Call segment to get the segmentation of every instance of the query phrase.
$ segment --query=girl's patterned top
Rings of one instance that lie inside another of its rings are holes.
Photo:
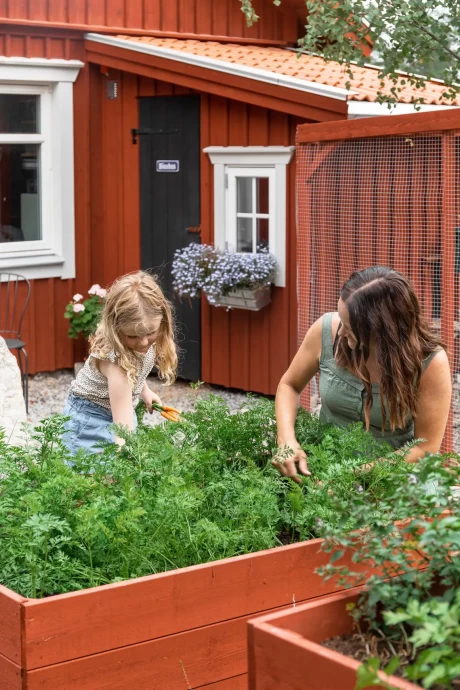
[[[98,370],[95,359],[102,359],[90,354],[84,365],[71,385],[71,393],[78,397],[89,400],[109,410],[111,409],[107,378]],[[132,392],[132,397],[133,409],[137,406],[143,386],[155,363],[155,348],[153,344],[145,354],[136,353],[138,361],[138,367],[136,372],[135,383]],[[106,358],[110,361],[117,364],[117,355],[112,351]]]

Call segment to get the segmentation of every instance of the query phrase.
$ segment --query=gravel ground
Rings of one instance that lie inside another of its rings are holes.
[[[45,417],[55,413],[62,413],[71,382],[74,378],[72,370],[63,370],[51,373],[42,373],[30,377],[29,384],[29,410],[28,421],[34,425],[38,423]],[[151,377],[147,380],[150,386],[161,398],[163,403],[177,408],[182,411],[188,411],[192,409],[197,396],[205,396],[211,393],[218,395],[225,399],[231,410],[237,410],[245,400],[247,393],[239,391],[203,384],[198,391],[193,391],[188,383],[180,380],[169,387],[162,386],[156,377]],[[146,415],[145,421],[149,424],[156,424],[163,420],[159,414]]]

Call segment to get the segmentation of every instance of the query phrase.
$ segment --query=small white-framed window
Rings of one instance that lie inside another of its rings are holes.
[[[286,168],[294,153],[295,147],[267,146],[269,147],[209,147],[204,150],[209,156],[214,168],[214,243],[217,248],[235,252],[255,252],[266,249],[276,256],[278,269],[275,281],[276,286],[285,287],[286,223]]]
[[[77,61],[13,58],[0,58],[0,269],[18,272],[31,279],[54,277],[71,278],[75,276],[74,220],[73,119],[73,84],[83,63]]]

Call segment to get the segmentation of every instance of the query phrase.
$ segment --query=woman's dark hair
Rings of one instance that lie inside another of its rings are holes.
[[[380,375],[380,397],[384,428],[386,424],[388,409],[391,429],[406,427],[408,416],[416,417],[417,394],[423,370],[423,363],[430,353],[443,346],[440,340],[422,316],[419,301],[408,279],[399,272],[383,266],[376,266],[353,273],[343,286],[340,295],[348,310],[351,329],[357,341],[357,348],[353,351],[349,346],[346,338],[339,338],[336,353],[336,360],[338,365],[356,372],[363,382],[366,392],[364,411],[366,427],[369,428],[373,399],[372,385],[366,363],[369,357],[371,340],[373,344]]]

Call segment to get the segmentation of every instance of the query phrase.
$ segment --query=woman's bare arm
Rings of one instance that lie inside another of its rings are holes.
[[[414,424],[414,432],[415,438],[425,439],[424,441],[410,450],[407,456],[407,462],[415,462],[427,453],[435,454],[439,452],[446,428],[452,396],[452,383],[449,362],[446,352],[442,349],[432,360],[422,375],[417,403],[417,414]]]
[[[293,455],[284,459],[274,459],[273,463],[283,475],[291,477],[296,481],[301,481],[297,476],[296,462],[298,462],[300,470],[304,475],[309,475],[306,459],[306,455],[302,450],[295,437],[295,423],[297,415],[300,395],[303,390],[319,370],[319,363],[321,354],[322,338],[322,317],[312,325],[307,333],[303,342],[286,373],[282,377],[278,387],[275,404],[278,434],[278,445],[282,448],[286,446],[293,451]]]

